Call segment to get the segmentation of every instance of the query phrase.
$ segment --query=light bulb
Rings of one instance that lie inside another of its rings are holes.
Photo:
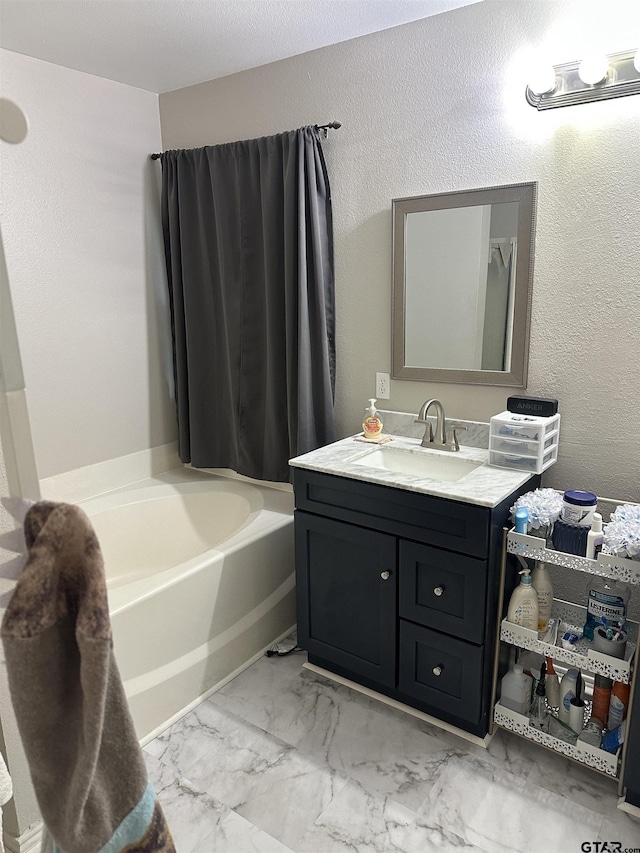
[[[556,88],[556,77],[555,70],[552,65],[543,65],[541,64],[532,70],[528,86],[532,93],[536,95],[540,95],[548,93],[552,91]]]
[[[579,76],[583,83],[590,85],[594,85],[603,81],[607,76],[609,65],[609,60],[605,54],[593,54],[584,58],[580,64],[578,72]]]

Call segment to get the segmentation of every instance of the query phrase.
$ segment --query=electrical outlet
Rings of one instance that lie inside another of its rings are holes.
[[[390,399],[390,375],[387,373],[376,372],[376,397],[379,399]]]

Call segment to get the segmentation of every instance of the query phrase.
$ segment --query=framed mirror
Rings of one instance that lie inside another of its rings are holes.
[[[398,199],[392,201],[393,229],[392,377],[397,379],[525,387],[527,376],[537,183],[518,184]]]

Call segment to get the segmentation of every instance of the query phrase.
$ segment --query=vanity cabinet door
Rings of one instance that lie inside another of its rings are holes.
[[[396,611],[397,603],[396,538],[340,522],[296,511],[295,521],[298,627],[298,642],[309,653],[384,686],[393,687],[396,682]]]

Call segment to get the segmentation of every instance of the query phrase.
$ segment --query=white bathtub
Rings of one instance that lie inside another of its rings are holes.
[[[293,545],[293,494],[247,482],[179,469],[80,503],[96,530],[105,562],[115,652],[139,738],[144,742],[252,663],[274,642],[291,631],[295,623],[295,591]]]

